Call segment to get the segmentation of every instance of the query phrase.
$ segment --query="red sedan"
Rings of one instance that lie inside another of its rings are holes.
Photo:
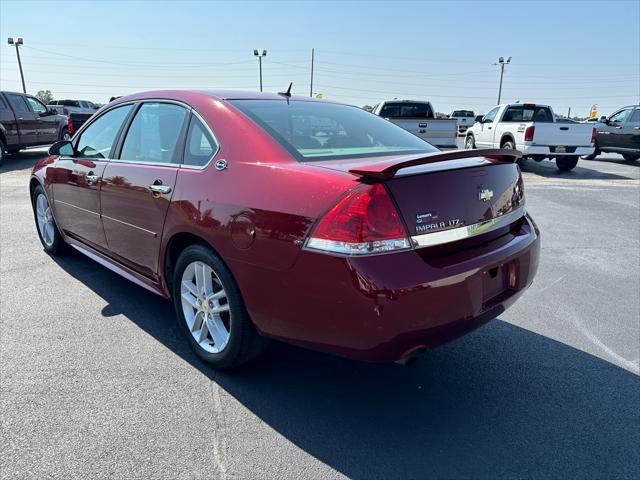
[[[405,361],[420,352],[466,333],[502,313],[531,284],[539,261],[539,230],[526,212],[522,178],[515,162],[519,152],[499,150],[441,152],[415,136],[381,118],[354,107],[277,93],[156,91],[121,98],[100,109],[69,141],[57,142],[33,169],[30,190],[38,234],[46,252],[57,255],[68,245],[141,286],[173,301],[178,319],[196,353],[216,369],[244,363],[260,353],[271,338],[323,351],[365,360]]]

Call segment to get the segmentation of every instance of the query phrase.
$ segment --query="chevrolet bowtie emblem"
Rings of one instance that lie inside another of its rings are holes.
[[[488,189],[481,189],[479,193],[479,200],[484,201],[489,201],[493,196],[494,195],[492,190]]]

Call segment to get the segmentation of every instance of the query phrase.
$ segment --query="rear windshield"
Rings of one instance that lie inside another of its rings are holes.
[[[58,105],[73,107],[80,107],[80,102],[76,100],[61,100],[57,102],[57,106]]]
[[[420,102],[386,102],[382,108],[379,115],[385,118],[419,118],[434,119],[434,114],[429,104]]]
[[[505,122],[538,122],[542,123],[546,122],[549,123],[553,122],[553,116],[551,110],[547,106],[526,105],[521,105],[509,106],[504,115],[502,121]]]
[[[427,153],[437,151],[437,149],[421,139],[382,118],[355,107],[343,105],[310,101],[254,100],[233,100],[229,102],[246,114],[300,161],[326,160],[417,153]]]
[[[461,110],[459,111],[454,111],[451,116],[454,117],[474,117],[474,115],[473,111]]]

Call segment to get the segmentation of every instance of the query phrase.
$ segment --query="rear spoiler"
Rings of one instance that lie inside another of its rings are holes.
[[[478,157],[483,157],[495,163],[515,163],[517,159],[522,158],[522,153],[516,150],[506,149],[469,149],[430,154],[424,157],[395,163],[391,162],[385,162],[367,168],[349,169],[350,173],[364,177],[381,180],[386,180],[394,177],[398,170],[409,167],[458,159]]]

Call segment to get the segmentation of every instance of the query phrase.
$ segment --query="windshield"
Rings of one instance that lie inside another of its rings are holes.
[[[355,107],[343,105],[309,101],[255,100],[231,100],[230,103],[237,107],[263,128],[277,141],[300,161],[326,160],[415,153],[430,153],[438,150],[414,135],[377,116]]]

